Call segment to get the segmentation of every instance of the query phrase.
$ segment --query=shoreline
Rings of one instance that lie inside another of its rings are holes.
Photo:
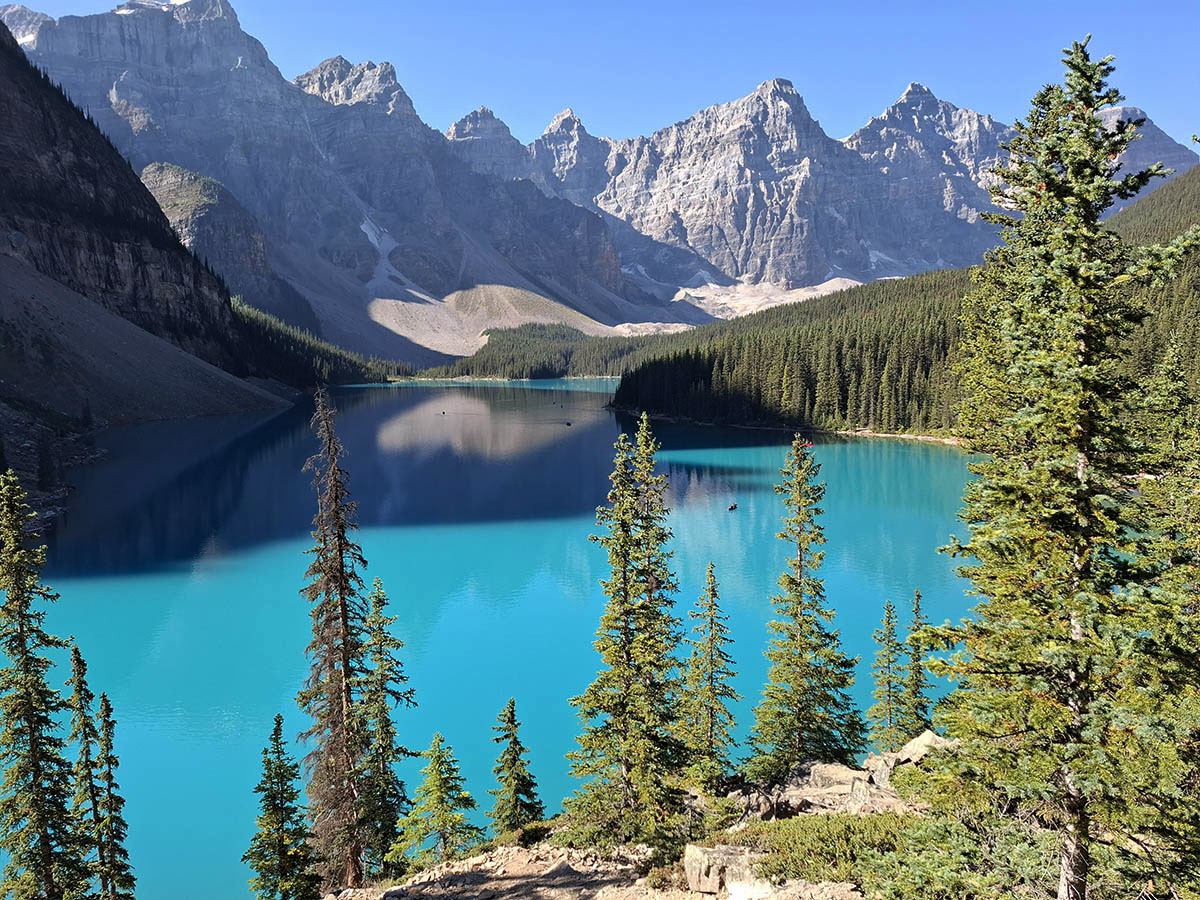
[[[814,435],[833,435],[856,438],[876,438],[909,440],[940,444],[961,449],[961,439],[957,437],[909,433],[891,433],[877,432],[865,429],[849,430],[828,430],[805,425],[797,426],[790,426],[773,423],[756,424],[720,422],[699,419],[692,417],[649,412],[652,421],[660,421],[691,424],[708,427],[736,428],[750,430],[778,431]],[[643,411],[608,404],[609,409],[630,415],[638,415]]]

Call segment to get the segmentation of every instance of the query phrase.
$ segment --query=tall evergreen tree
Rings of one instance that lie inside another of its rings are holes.
[[[920,590],[914,590],[912,617],[909,624],[904,649],[906,660],[903,665],[898,725],[902,739],[910,739],[922,733],[931,727],[931,714],[930,685],[925,663],[926,651],[920,636],[929,623],[921,607],[922,596]]]
[[[310,604],[313,634],[307,649],[311,670],[297,701],[314,722],[303,736],[314,745],[305,758],[308,775],[307,791],[315,844],[321,857],[326,887],[360,887],[364,880],[364,851],[368,843],[360,816],[362,800],[360,782],[366,741],[357,707],[354,686],[362,675],[366,610],[360,593],[363,586],[359,570],[367,565],[360,546],[350,537],[357,526],[357,506],[350,498],[347,472],[340,466],[344,451],[335,429],[335,411],[324,388],[316,392],[313,425],[321,450],[307,461],[304,470],[313,472],[319,507],[314,520],[312,560],[305,574],[310,581],[301,593]]]
[[[817,520],[826,485],[816,481],[820,468],[802,437],[796,434],[781,472],[784,483],[776,486],[787,511],[778,537],[796,548],[780,581],[781,592],[773,598],[778,618],[768,624],[772,635],[766,655],[771,664],[762,699],[756,708],[751,743],[754,751],[747,765],[748,775],[761,782],[780,782],[801,763],[811,760],[851,763],[864,746],[864,724],[851,695],[857,658],[846,657],[841,648],[839,632],[830,628],[834,613],[824,606],[824,582],[817,574],[823,561],[824,532]]]
[[[897,635],[897,616],[894,604],[888,598],[885,602],[881,626],[873,633],[877,648],[872,671],[875,686],[872,695],[876,702],[867,710],[867,719],[870,725],[869,740],[880,752],[892,752],[899,749],[908,740],[902,724],[903,683],[902,678],[902,648]]]
[[[569,755],[572,774],[589,780],[566,805],[577,826],[590,831],[597,841],[620,842],[639,840],[662,844],[673,841],[683,797],[676,780],[684,764],[685,751],[674,731],[678,690],[678,664],[674,655],[679,643],[679,624],[672,611],[677,584],[669,565],[665,475],[654,473],[658,445],[651,433],[648,418],[643,415],[634,444],[623,433],[617,440],[608,506],[597,509],[597,524],[607,527],[607,534],[593,538],[607,550],[610,575],[602,584],[607,601],[595,642],[603,667],[585,693],[572,699],[584,724],[578,750]]]
[[[283,737],[283,715],[276,714],[268,745],[262,752],[262,776],[254,790],[259,796],[260,811],[256,819],[257,829],[242,860],[256,873],[249,886],[261,900],[317,900],[321,895],[321,877],[317,871],[318,857],[311,844],[311,835],[305,821],[298,788],[299,766],[287,752]]]
[[[39,581],[45,558],[45,547],[28,548],[24,528],[32,516],[17,478],[11,471],[0,476],[0,647],[6,665],[0,669],[0,765],[4,770],[0,789],[0,850],[7,859],[0,880],[0,896],[12,895],[15,900],[71,900],[86,893],[90,875],[71,806],[73,771],[64,754],[65,747],[56,717],[68,711],[67,704],[48,682],[49,652],[66,648],[68,643],[44,630],[45,607],[57,600],[57,595]]]
[[[498,788],[488,792],[497,798],[489,814],[497,834],[508,832],[539,821],[544,817],[544,806],[538,798],[536,781],[529,770],[525,757],[526,751],[519,738],[520,723],[517,718],[514,698],[510,698],[499,716],[494,741],[502,744],[503,748],[493,771],[497,778]]]
[[[389,853],[394,860],[411,853],[419,863],[435,863],[460,857],[483,838],[484,830],[469,821],[465,812],[476,808],[476,802],[464,788],[464,780],[451,748],[440,733],[436,733],[429,748],[424,755],[428,763],[422,771],[423,781],[416,791],[414,807],[399,822],[400,837]]]
[[[414,690],[406,687],[407,677],[397,653],[405,646],[389,630],[397,618],[386,614],[388,599],[380,579],[376,578],[368,596],[369,612],[365,621],[363,652],[368,665],[366,672],[358,677],[360,733],[366,736],[367,745],[359,773],[361,815],[360,822],[363,829],[366,873],[372,877],[395,876],[403,873],[385,861],[387,854],[398,837],[397,822],[410,805],[404,782],[398,777],[396,767],[402,760],[420,755],[399,744],[391,712],[398,706],[415,707]]]
[[[100,869],[100,881],[108,887],[103,900],[132,900],[136,883],[125,846],[127,827],[123,812],[125,802],[116,779],[116,771],[120,763],[114,751],[115,721],[111,704],[106,694],[101,692],[98,707],[98,727],[97,762],[100,778],[99,808],[101,816]]]
[[[730,682],[736,674],[732,658],[727,649],[732,640],[719,604],[719,590],[711,560],[707,568],[705,589],[690,614],[695,623],[688,643],[691,647],[684,683],[680,729],[688,751],[691,773],[703,787],[711,790],[730,768],[732,751],[736,745],[731,733],[733,718],[729,705],[742,699]]]
[[[71,713],[71,728],[68,740],[78,749],[74,770],[74,796],[72,802],[72,812],[77,818],[81,840],[89,854],[96,853],[93,868],[99,882],[101,898],[109,897],[108,871],[104,851],[104,834],[100,803],[103,787],[101,782],[102,774],[98,752],[99,736],[93,715],[94,695],[87,682],[87,667],[77,645],[71,645],[71,677],[67,685],[73,689],[68,703]]]
[[[951,549],[975,562],[962,568],[980,601],[972,621],[933,633],[961,646],[955,658],[931,662],[959,684],[945,705],[944,726],[963,742],[957,760],[973,783],[991,789],[1008,806],[1024,804],[1060,835],[1058,900],[1086,900],[1097,843],[1162,891],[1169,891],[1172,865],[1194,865],[1199,847],[1179,752],[1194,729],[1194,705],[1185,701],[1198,682],[1195,623],[1182,593],[1157,584],[1141,538],[1148,533],[1128,495],[1138,473],[1127,427],[1136,387],[1120,374],[1126,339],[1144,312],[1128,289],[1130,283],[1166,276],[1188,246],[1200,242],[1200,227],[1166,247],[1129,247],[1100,221],[1114,199],[1131,197],[1161,171],[1161,167],[1121,175],[1119,159],[1141,123],[1126,120],[1106,129],[1097,111],[1122,99],[1106,82],[1113,69],[1110,59],[1092,60],[1085,41],[1065,50],[1066,83],[1040,89],[1009,147],[1012,164],[998,172],[997,202],[1020,215],[1002,218],[1004,245],[989,254],[965,313],[967,402],[960,415],[971,447],[991,455],[971,466],[979,477],[966,487],[964,516],[971,539]]]

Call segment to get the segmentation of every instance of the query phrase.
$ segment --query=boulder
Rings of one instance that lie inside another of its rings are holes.
[[[685,847],[683,862],[689,890],[696,893],[717,894],[723,891],[736,900],[754,900],[771,896],[774,891],[774,885],[756,874],[755,866],[766,854],[746,848],[721,845],[710,848],[690,844]]]
[[[864,769],[869,772],[872,783],[883,788],[890,788],[892,775],[897,766],[906,765],[913,765],[919,762],[932,751],[957,747],[959,742],[942,737],[931,730],[927,730],[908,742],[898,751],[887,753],[870,755],[864,762]]]

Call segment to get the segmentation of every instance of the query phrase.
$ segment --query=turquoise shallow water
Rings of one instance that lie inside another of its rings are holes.
[[[141,426],[108,433],[109,460],[78,474],[73,511],[51,541],[47,579],[63,596],[49,620],[58,633],[74,634],[90,664],[93,688],[108,691],[115,705],[132,855],[142,900],[215,900],[248,896],[247,872],[239,861],[253,829],[259,756],[275,712],[283,711],[291,735],[305,725],[292,700],[304,676],[309,617],[299,596],[315,498],[301,466],[315,445],[307,428],[309,408],[276,415],[225,417]],[[598,667],[591,640],[602,607],[603,551],[587,540],[605,493],[615,436],[634,423],[605,409],[611,381],[349,387],[335,394],[369,568],[388,588],[418,709],[398,713],[399,730],[411,747],[424,750],[434,730],[442,730],[460,758],[470,789],[485,807],[495,751],[490,729],[505,699],[515,695],[535,774],[551,811],[572,788],[563,756],[572,746],[578,723],[566,699],[584,688]],[[908,441],[828,439],[815,447],[827,483],[825,579],[846,647],[863,656],[858,694],[866,704],[872,637],[886,596],[901,605],[920,587],[933,619],[958,618],[967,607],[962,584],[936,550],[955,529],[967,459],[953,448]],[[762,683],[768,602],[788,550],[775,536],[781,507],[772,490],[789,438],[785,433],[663,424],[656,427],[672,487],[675,563],[685,607],[700,593],[706,562],[714,559],[734,638],[745,724]],[[418,763],[404,774],[415,783]]]

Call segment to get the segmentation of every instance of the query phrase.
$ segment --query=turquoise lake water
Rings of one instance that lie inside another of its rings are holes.
[[[109,693],[115,706],[132,856],[141,900],[221,900],[249,896],[241,856],[253,831],[260,757],[275,712],[284,712],[289,736],[306,725],[293,702],[306,671],[309,610],[299,596],[315,499],[302,465],[314,448],[306,407],[278,414],[220,417],[113,430],[101,442],[112,451],[107,461],[76,474],[72,511],[51,541],[46,579],[63,597],[49,617],[53,631],[74,635],[90,665],[92,687]],[[475,797],[487,807],[496,750],[490,729],[507,697],[515,696],[534,771],[550,811],[574,788],[564,759],[579,725],[567,698],[582,691],[598,668],[591,642],[602,606],[603,550],[590,542],[596,506],[604,501],[614,439],[635,423],[606,409],[612,381],[572,381],[345,388],[334,393],[369,570],[385,582],[418,708],[397,713],[398,729],[408,745],[421,751],[439,729],[453,746]],[[872,639],[886,597],[900,605],[903,620],[914,587],[922,590],[932,619],[959,618],[969,606],[951,560],[935,552],[956,530],[967,459],[954,448],[910,441],[818,439],[815,451],[827,483],[825,580],[846,648],[862,655],[858,693],[865,707]],[[775,538],[782,506],[772,490],[790,438],[783,432],[657,424],[670,481],[675,560],[684,611],[700,593],[707,561],[714,560],[739,660],[740,721],[747,724],[765,675],[764,649],[771,596],[789,550]],[[415,788],[419,761],[404,773]]]

